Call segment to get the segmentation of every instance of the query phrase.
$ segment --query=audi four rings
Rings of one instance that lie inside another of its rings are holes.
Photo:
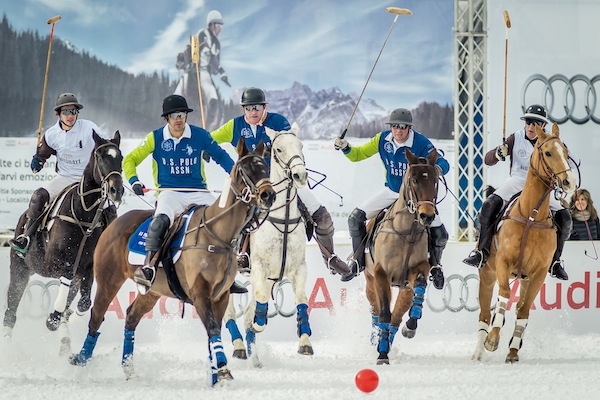
[[[600,80],[600,74],[590,78],[582,74],[577,74],[570,78],[562,74],[556,74],[548,78],[540,74],[534,74],[527,79],[522,89],[522,107],[523,113],[531,103],[544,104],[548,111],[548,118],[553,122],[560,124],[570,121],[576,124],[584,124],[590,120],[600,125],[600,112],[596,115],[597,98],[596,85]]]

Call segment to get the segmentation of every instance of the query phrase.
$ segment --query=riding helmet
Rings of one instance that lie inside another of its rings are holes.
[[[262,104],[267,104],[265,94],[263,90],[253,87],[251,87],[244,90],[241,97],[241,105],[243,106],[247,105]]]
[[[534,104],[529,106],[526,110],[524,115],[520,118],[521,120],[530,119],[540,121],[547,124],[549,122],[547,118],[547,111],[545,107],[537,104]]]
[[[191,112],[194,110],[189,108],[186,100],[183,96],[177,95],[171,95],[166,97],[163,101],[162,108],[163,111],[161,116],[164,117],[171,113],[180,111]]]
[[[207,17],[207,21],[206,23],[208,27],[212,23],[214,23],[224,25],[222,16],[220,12],[216,10],[212,10],[208,13]]]
[[[63,93],[58,96],[58,97],[55,104],[54,111],[58,111],[64,106],[70,105],[74,105],[78,110],[82,109],[84,107],[78,101],[76,97],[73,93]]]
[[[403,108],[400,108],[393,110],[390,116],[389,121],[385,123],[391,125],[395,124],[399,124],[412,125],[413,120],[411,112],[407,109]]]

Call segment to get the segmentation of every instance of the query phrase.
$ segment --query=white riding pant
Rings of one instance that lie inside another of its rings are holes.
[[[50,203],[67,187],[74,183],[80,182],[81,177],[66,176],[62,175],[58,175],[52,179],[41,186],[42,188],[46,189],[50,196]]]
[[[385,186],[384,189],[361,204],[358,208],[364,211],[368,220],[374,218],[382,210],[391,206],[399,197],[399,193],[392,190]],[[432,227],[438,227],[442,225],[441,218],[437,212],[431,226]]]
[[[190,204],[205,205],[209,205],[215,202],[215,198],[211,193],[206,191],[190,192],[166,191],[160,191],[157,198],[156,207],[154,215],[164,214],[168,216],[171,225],[173,224],[175,217],[182,213]]]
[[[495,190],[494,193],[503,199],[506,204],[516,193],[517,193],[523,190],[524,184],[523,180],[515,177],[509,177],[506,181]],[[564,208],[560,202],[560,201],[555,198],[551,192],[550,195],[550,207],[551,211],[555,212]]]
[[[307,185],[298,190],[298,195],[301,201],[303,202],[311,216],[321,207],[321,203],[317,200],[315,196]]]

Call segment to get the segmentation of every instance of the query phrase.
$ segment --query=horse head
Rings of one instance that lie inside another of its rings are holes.
[[[286,178],[290,179],[297,188],[303,187],[307,184],[308,174],[305,167],[304,155],[302,151],[303,145],[297,135],[299,128],[295,122],[290,131],[276,131],[266,128],[266,132],[272,141],[271,158],[271,166],[272,172],[276,172],[278,168],[283,173]]]
[[[531,164],[534,173],[540,177],[548,187],[558,188],[568,194],[573,192],[576,188],[576,178],[569,164],[569,150],[559,137],[559,129],[557,123],[554,123],[552,127],[552,133],[547,133],[540,127],[536,125],[536,133],[538,138],[531,159]]]
[[[116,131],[113,139],[106,140],[101,137],[93,130],[93,136],[95,143],[88,168],[92,168],[93,178],[96,183],[102,190],[103,197],[107,195],[111,202],[120,203],[124,192],[122,173],[122,167],[123,157],[120,148],[120,132]]]
[[[439,172],[436,166],[437,156],[437,151],[431,151],[427,157],[418,157],[406,148],[405,153],[409,166],[404,176],[403,182],[404,190],[404,196],[407,208],[417,215],[419,222],[425,226],[429,226],[435,218],[438,187]]]
[[[253,204],[261,208],[266,209],[270,208],[274,201],[276,196],[270,178],[269,168],[263,156],[264,150],[264,144],[261,142],[257,147],[255,152],[250,152],[245,144],[243,136],[239,141],[237,146],[238,160],[231,173],[232,181],[232,185],[235,191],[244,202]]]

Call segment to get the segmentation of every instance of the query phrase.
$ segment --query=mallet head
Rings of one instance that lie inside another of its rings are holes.
[[[51,18],[47,21],[47,24],[53,24],[59,21],[60,19],[61,21],[61,16],[59,15],[56,16]]]
[[[399,15],[407,15],[409,16],[413,14],[414,13],[410,10],[405,8],[393,7],[387,7],[386,10],[389,13]]]
[[[507,10],[504,10],[503,13],[505,23],[506,27],[507,28],[511,28],[511,23],[509,15]]]

